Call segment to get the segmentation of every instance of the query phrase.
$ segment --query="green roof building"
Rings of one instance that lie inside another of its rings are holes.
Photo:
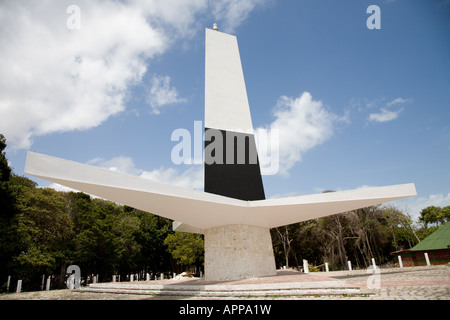
[[[412,248],[409,250],[414,251],[421,251],[432,250],[449,249],[450,245],[450,222],[447,223],[438,228],[438,229]]]
[[[401,256],[403,266],[423,266],[427,265],[425,253],[427,253],[431,265],[446,264],[450,263],[450,222],[447,222],[415,246],[408,250],[404,250],[393,253]]]

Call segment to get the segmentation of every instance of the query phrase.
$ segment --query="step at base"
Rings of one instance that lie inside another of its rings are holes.
[[[125,294],[163,296],[187,296],[210,297],[247,297],[294,296],[369,296],[371,292],[362,292],[360,288],[356,287],[331,287],[309,288],[266,289],[259,289],[255,288],[250,290],[241,289],[237,290],[230,290],[224,289],[222,290],[202,288],[204,289],[192,289],[187,286],[184,288],[176,287],[178,288],[134,288],[126,287],[120,288],[119,286],[111,287],[95,285],[95,287],[86,287],[79,290],[83,292]]]

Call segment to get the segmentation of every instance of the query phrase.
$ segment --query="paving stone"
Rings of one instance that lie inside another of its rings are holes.
[[[216,296],[190,296],[125,294],[89,292],[74,290],[60,290],[14,293],[0,295],[0,300],[161,300],[184,299],[188,300],[209,299],[253,299],[326,300],[444,300],[450,300],[450,267],[444,266],[393,268],[380,270],[380,289],[367,289],[367,281],[372,274],[365,270],[337,271],[305,274],[294,271],[282,271],[275,277],[267,277],[222,283],[218,282],[207,283],[199,279],[183,281],[169,280],[149,281],[151,282],[141,281],[132,283],[137,287],[143,286],[147,283],[156,283],[168,285],[181,284],[195,286],[202,283],[206,286],[211,285],[217,287],[223,284],[228,289],[232,290],[233,286],[243,288],[247,286],[252,290],[256,290],[258,286],[274,288],[279,284],[284,288],[289,288],[294,283],[298,283],[300,288],[321,289],[314,291],[320,293],[308,295],[306,290],[303,295],[291,295],[253,296],[249,295],[243,296],[228,295]],[[345,283],[345,288],[360,288],[360,294],[348,294],[344,292],[340,295],[335,294],[331,295],[321,290],[333,281],[337,283]]]

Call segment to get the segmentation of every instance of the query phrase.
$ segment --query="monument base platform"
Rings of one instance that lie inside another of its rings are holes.
[[[245,279],[276,275],[276,269],[271,238],[270,229],[266,228],[248,225],[225,225],[204,230],[205,242],[205,281],[224,281]]]
[[[88,287],[83,287],[79,290],[83,292],[98,293],[105,293],[162,296],[185,297],[203,297],[207,298],[222,297],[227,297],[232,298],[250,296],[250,297],[311,296],[355,296],[370,295],[371,293],[357,285],[352,285],[340,280],[317,274],[307,274],[291,270],[280,270],[274,276],[232,281],[208,281],[198,278],[177,279],[150,281],[118,282],[90,284]]]

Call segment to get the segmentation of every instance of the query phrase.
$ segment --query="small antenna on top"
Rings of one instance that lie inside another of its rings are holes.
[[[213,26],[213,30],[218,31],[218,28],[217,23],[214,23]]]

